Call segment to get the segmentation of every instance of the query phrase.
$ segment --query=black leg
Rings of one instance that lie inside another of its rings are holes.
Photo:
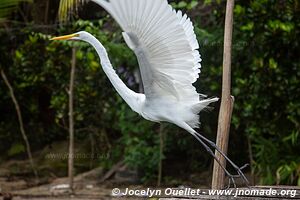
[[[214,157],[214,158],[219,164],[223,170],[224,170],[226,174],[230,175],[230,173],[222,166],[220,162],[215,155],[211,149],[198,137],[196,136],[198,135],[192,135],[203,145],[207,152],[209,152],[210,155]]]
[[[221,151],[217,145],[200,134],[196,132],[194,133],[196,134],[192,134],[204,147],[209,154],[214,158],[224,171],[228,177],[229,179],[229,188],[231,183],[231,181],[235,188],[236,186],[234,178],[242,178],[245,183],[248,187],[249,183],[249,181],[248,180],[242,171],[247,165],[244,165],[244,166],[240,168],[235,164]],[[219,160],[211,149],[203,141],[203,140],[208,143],[211,147],[215,149],[227,160],[229,164],[231,164],[236,171],[237,171],[238,175],[231,175],[233,174],[229,173],[227,169],[222,165],[221,164]]]
[[[215,143],[209,140],[200,134],[199,133],[195,133],[197,136],[205,141],[220,153],[234,168],[237,172],[239,176],[240,177],[241,177],[248,187],[249,183],[249,182],[242,171],[242,169],[243,169],[248,166],[247,164],[240,168],[229,159],[219,148]],[[218,163],[220,164],[219,160]],[[215,156],[214,157],[216,160]],[[223,166],[222,169],[224,168]]]
[[[232,182],[234,186],[235,187],[236,187],[235,180],[234,181],[235,176],[233,175],[222,165],[213,152],[197,135],[193,134],[192,134],[204,147],[209,154],[214,158],[224,171],[229,178],[229,183],[228,188],[230,187],[231,183]]]

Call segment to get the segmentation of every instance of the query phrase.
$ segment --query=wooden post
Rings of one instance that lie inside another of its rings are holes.
[[[74,47],[72,50],[72,59],[71,66],[70,79],[69,92],[68,90],[69,96],[69,148],[68,165],[68,169],[69,185],[70,193],[73,193],[74,191],[73,183],[74,171],[74,113],[73,109],[74,89],[75,74],[76,62],[76,50]]]
[[[225,154],[227,154],[229,135],[230,126],[232,111],[233,109],[234,99],[231,95],[231,60],[232,42],[233,22],[233,18],[234,0],[227,0],[226,11],[225,25],[224,42],[223,67],[223,72],[222,93],[221,104],[218,123],[218,127],[216,144],[221,150]],[[220,166],[215,160],[214,162],[212,182],[212,189],[220,189],[224,188],[225,173]],[[216,156],[220,161],[221,164],[226,168],[226,160],[216,151]]]

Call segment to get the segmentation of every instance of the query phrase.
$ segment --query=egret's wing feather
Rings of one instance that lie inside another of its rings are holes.
[[[159,96],[166,96],[177,99],[188,104],[195,104],[199,103],[199,95],[192,84],[197,80],[201,65],[199,63],[201,60],[198,50],[199,46],[190,19],[180,11],[176,12],[168,3],[167,0],[112,0],[108,1],[102,0],[92,0],[107,10],[115,19],[125,32],[123,35],[128,46],[133,49],[139,61],[144,88],[146,97],[149,98]]]

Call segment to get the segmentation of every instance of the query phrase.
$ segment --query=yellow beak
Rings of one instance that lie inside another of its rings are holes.
[[[78,37],[80,35],[78,34],[72,34],[68,35],[62,36],[52,38],[49,40],[66,40],[70,39],[74,37]]]

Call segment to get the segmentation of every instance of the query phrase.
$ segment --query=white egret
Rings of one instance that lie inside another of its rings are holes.
[[[204,95],[200,95],[192,84],[198,79],[201,67],[200,63],[201,59],[198,49],[199,47],[192,23],[189,18],[180,11],[176,12],[168,3],[167,0],[91,0],[101,6],[113,16],[123,30],[123,38],[130,49],[133,50],[138,60],[144,90],[144,94],[137,93],[128,88],[118,76],[112,66],[105,49],[101,43],[92,35],[83,31],[74,34],[52,38],[52,40],[82,40],[92,45],[96,50],[100,58],[102,67],[105,73],[116,90],[131,108],[134,111],[138,113],[146,119],[151,121],[158,122],[164,121],[172,123],[184,129],[194,136],[217,161],[218,160],[209,146],[216,149],[237,171],[238,175],[231,175],[223,165],[223,169],[233,182],[235,177],[242,177],[245,182],[249,183],[239,167],[226,157],[215,144],[194,130],[199,127],[199,112],[213,102],[218,101],[218,98],[211,98],[205,99]]]

